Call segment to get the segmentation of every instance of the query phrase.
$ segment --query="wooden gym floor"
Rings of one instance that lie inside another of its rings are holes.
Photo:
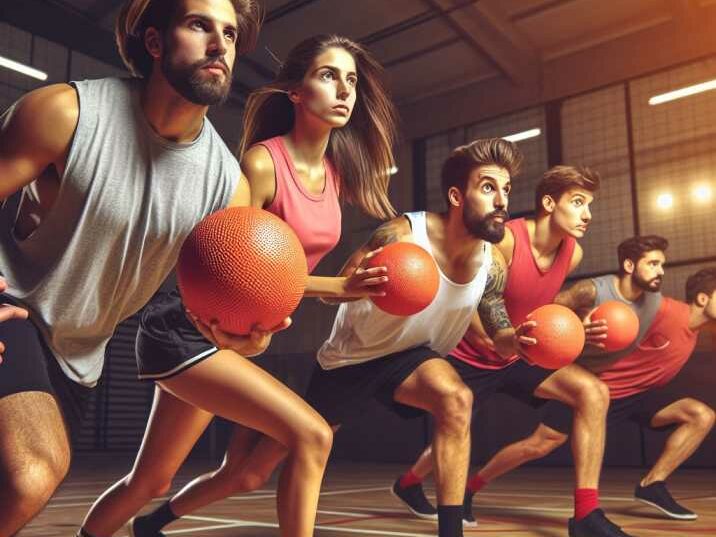
[[[437,536],[437,523],[414,518],[390,493],[389,488],[403,466],[383,464],[334,463],[329,467],[321,494],[315,536],[320,537],[375,536]],[[515,472],[492,484],[475,498],[474,510],[479,526],[465,529],[465,535],[537,537],[562,537],[567,535],[567,518],[572,515],[572,476],[570,468],[526,468]],[[656,511],[632,500],[632,490],[642,472],[638,469],[611,468],[604,472],[601,489],[601,503],[610,518],[636,537],[664,537],[668,536],[713,537],[716,533],[716,470],[680,470],[669,482],[670,489],[676,498],[698,513],[699,519],[693,522],[682,522],[666,519]],[[166,535],[225,537],[261,537],[278,536],[273,487],[233,497],[207,507],[167,527]],[[74,470],[48,506],[18,537],[72,537],[94,499],[129,467],[129,462],[109,471],[107,462],[101,460]],[[209,467],[208,463],[194,463],[185,466],[175,481],[173,491]],[[427,487],[429,497],[435,501],[431,482]],[[128,537],[124,530],[117,533],[117,537]]]

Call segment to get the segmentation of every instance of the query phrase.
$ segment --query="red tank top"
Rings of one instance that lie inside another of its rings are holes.
[[[276,190],[274,199],[266,209],[287,222],[297,234],[306,254],[309,274],[322,258],[335,247],[341,237],[341,211],[338,194],[339,188],[337,175],[330,161],[324,158],[325,176],[325,185],[323,193],[315,194],[308,191],[299,178],[281,135],[258,143],[267,148],[274,164],[276,180]]]
[[[670,298],[664,297],[658,312],[642,341],[633,353],[617,361],[608,368],[597,375],[608,385],[612,399],[619,399],[640,393],[653,388],[665,385],[679,372],[691,355],[696,345],[698,334],[689,329],[689,305]]]
[[[525,218],[520,218],[506,223],[514,238],[514,248],[504,293],[505,305],[512,324],[516,326],[523,322],[528,314],[538,307],[553,302],[568,274],[576,242],[571,236],[563,240],[558,249],[551,267],[546,271],[540,270],[533,255]],[[520,357],[516,355],[506,359],[490,349],[482,346],[474,347],[464,337],[451,354],[473,366],[488,369],[501,369],[512,363]]]

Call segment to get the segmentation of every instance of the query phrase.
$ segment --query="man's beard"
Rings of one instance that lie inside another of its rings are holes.
[[[463,213],[463,223],[470,234],[480,239],[486,240],[491,243],[498,243],[503,239],[505,232],[505,222],[508,218],[508,213],[503,210],[496,210],[481,218],[475,213],[467,207]],[[500,216],[504,221],[500,222],[495,219]]]
[[[171,85],[183,98],[197,105],[213,105],[222,104],[228,97],[230,91],[232,79],[228,67],[223,59],[219,57],[205,59],[187,66],[179,67],[171,65],[168,55],[164,55],[161,63],[162,73]],[[221,62],[226,68],[226,75],[223,82],[217,78],[205,78],[201,76],[200,70],[207,65]]]
[[[633,281],[636,286],[644,291],[649,292],[659,292],[663,281],[661,277],[655,277],[649,280],[641,278],[638,274],[634,273],[632,276]]]

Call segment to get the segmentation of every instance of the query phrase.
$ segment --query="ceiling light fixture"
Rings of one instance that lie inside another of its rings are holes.
[[[512,142],[516,142],[536,137],[541,135],[541,129],[537,128],[532,129],[520,132],[503,137],[504,140]]]
[[[716,79],[713,80],[690,86],[682,88],[672,91],[651,97],[648,102],[652,106],[661,104],[689,96],[716,89]]]
[[[38,70],[21,63],[12,60],[3,56],[0,56],[0,66],[7,68],[26,75],[39,80],[43,81],[47,80],[48,76],[45,72]]]

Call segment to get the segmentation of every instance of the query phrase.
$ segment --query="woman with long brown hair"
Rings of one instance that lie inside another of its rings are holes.
[[[175,292],[156,300],[143,314],[137,341],[137,355],[140,377],[156,381],[156,395],[145,437],[132,472],[109,489],[90,510],[83,532],[100,537],[111,534],[151,499],[167,492],[175,472],[214,415],[219,415],[245,427],[236,427],[221,468],[196,479],[151,515],[133,519],[128,527],[133,537],[162,536],[160,529],[169,522],[211,502],[261,483],[285,455],[286,459],[278,485],[278,517],[282,536],[307,537],[313,534],[319,490],[332,441],[332,431],[323,418],[291,390],[245,358],[240,349],[232,345],[232,337],[194,318],[188,322],[179,295]],[[382,82],[382,69],[363,47],[344,37],[323,35],[304,40],[290,52],[275,82],[253,93],[247,102],[241,157],[242,169],[251,184],[251,205],[272,211],[292,225],[305,249],[310,270],[338,243],[341,225],[340,201],[353,203],[372,216],[385,219],[395,214],[387,194],[395,133],[395,111]],[[346,277],[310,277],[306,295],[338,300],[363,297],[378,293],[372,287],[387,280],[384,267],[365,269],[355,265]],[[262,447],[280,443],[282,451]],[[257,473],[246,474],[242,469],[250,468]]]

